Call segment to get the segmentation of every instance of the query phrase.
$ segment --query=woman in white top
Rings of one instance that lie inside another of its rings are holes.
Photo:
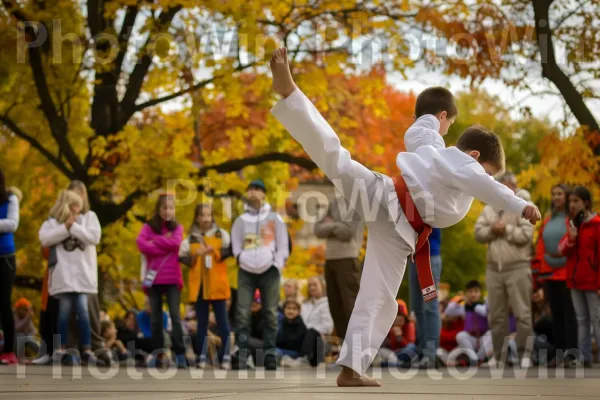
[[[60,193],[58,198],[50,213],[51,218],[44,222],[39,232],[40,241],[42,246],[51,248],[51,255],[49,259],[49,265],[51,269],[49,277],[49,295],[59,298],[59,312],[57,328],[60,338],[61,349],[55,353],[56,359],[61,359],[68,340],[69,324],[71,312],[74,307],[77,316],[80,330],[80,342],[84,350],[83,361],[96,364],[97,360],[91,352],[91,336],[88,306],[88,294],[97,294],[97,262],[96,245],[100,242],[101,234],[101,228],[96,214],[91,211],[81,214],[83,203],[82,197],[69,189]]]
[[[308,286],[309,298],[302,304],[301,315],[302,319],[307,328],[307,332],[305,336],[302,353],[308,358],[309,363],[313,366],[317,366],[324,358],[324,338],[332,333],[333,329],[333,320],[329,308],[328,299],[324,294],[326,293],[324,280],[320,277],[313,277],[308,280]]]

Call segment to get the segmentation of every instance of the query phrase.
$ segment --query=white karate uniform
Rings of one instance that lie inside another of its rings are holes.
[[[325,173],[354,210],[359,213],[367,225],[369,232],[365,262],[358,295],[350,321],[338,364],[349,367],[362,375],[373,361],[397,314],[396,296],[404,273],[407,259],[414,251],[417,235],[405,218],[390,177],[371,171],[351,158],[350,153],[342,147],[336,133],[298,88],[291,95],[277,103],[271,111],[300,144],[311,158]],[[475,196],[499,209],[520,213],[527,204],[510,190],[486,174],[482,166],[471,157],[454,147],[446,148],[439,132],[439,121],[431,114],[418,119],[407,132],[404,139],[408,151],[397,154],[397,164],[415,201],[417,209],[425,221],[435,227],[446,227],[457,223],[466,215]]]

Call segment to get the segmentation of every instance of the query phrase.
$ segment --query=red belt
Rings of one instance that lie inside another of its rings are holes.
[[[430,258],[430,247],[428,238],[433,228],[429,225],[425,224],[415,206],[414,202],[404,179],[401,175],[393,179],[395,190],[401,206],[408,221],[411,226],[418,235],[415,251],[414,261],[417,269],[418,278],[424,301],[427,302],[437,298],[437,292],[431,269]]]

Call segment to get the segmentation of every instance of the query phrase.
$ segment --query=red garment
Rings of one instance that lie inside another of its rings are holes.
[[[402,329],[402,336],[399,341],[390,329],[387,339],[388,339],[387,347],[394,351],[400,350],[406,347],[410,343],[415,343],[416,339],[416,331],[415,322],[407,320]]]
[[[566,283],[569,288],[584,291],[597,291],[600,287],[600,275],[598,271],[600,256],[600,216],[594,215],[592,219],[582,224],[578,230],[578,235],[574,241],[571,241],[568,234],[563,237],[559,244],[559,250],[563,254],[567,256],[567,278]]]
[[[443,324],[440,335],[440,347],[444,349],[449,352],[458,347],[456,337],[458,333],[464,330],[464,319],[458,319],[453,321],[447,322]]]
[[[407,186],[403,176],[399,175],[393,179],[396,194],[405,216],[410,225],[418,235],[415,247],[414,259],[417,271],[418,279],[425,303],[437,298],[437,291],[431,270],[429,237],[432,231],[432,226],[425,224],[416,207]]]
[[[546,280],[559,281],[565,281],[567,276],[567,271],[566,267],[557,268],[553,268],[546,263],[544,256],[546,252],[543,237],[543,229],[551,218],[551,216],[547,216],[544,220],[540,229],[536,245],[535,254],[531,262],[532,269],[534,277],[534,287]],[[566,217],[565,222],[568,230],[569,224],[569,219]]]

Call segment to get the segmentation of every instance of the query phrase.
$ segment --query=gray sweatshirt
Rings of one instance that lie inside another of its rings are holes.
[[[237,258],[240,268],[250,273],[261,274],[268,270],[272,265],[279,269],[283,268],[286,260],[289,256],[288,237],[287,227],[280,215],[273,211],[268,203],[264,203],[259,211],[247,205],[245,207],[245,212],[237,218],[232,227],[231,238],[233,255]]]
[[[359,253],[362,246],[364,229],[364,223],[358,214],[350,209],[344,199],[334,199],[330,204],[328,216],[332,218],[333,222],[325,222],[325,218],[315,224],[315,235],[320,238],[327,239],[326,252],[326,260],[334,260],[352,258],[358,258]],[[337,202],[345,202],[341,204]]]

